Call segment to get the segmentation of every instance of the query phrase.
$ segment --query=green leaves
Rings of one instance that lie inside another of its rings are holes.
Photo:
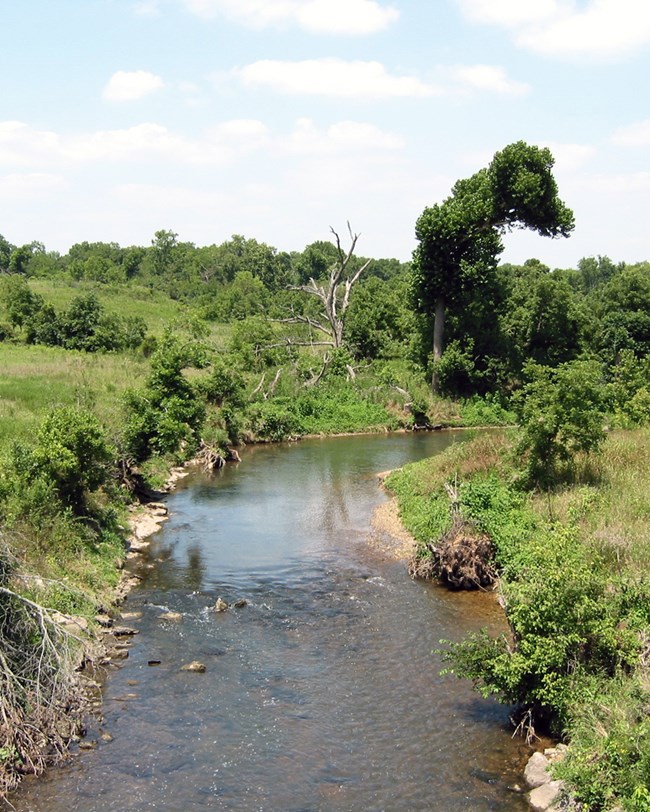
[[[571,474],[577,453],[596,450],[604,438],[604,405],[601,369],[599,363],[588,361],[574,361],[553,369],[530,363],[525,368],[528,381],[519,398],[519,411],[521,430],[518,451],[525,459],[525,473],[528,484],[549,487],[565,479]]]
[[[573,214],[557,196],[557,186],[552,174],[553,159],[550,152],[520,141],[497,153],[489,166],[469,178],[457,181],[450,196],[442,203],[426,209],[416,223],[416,236],[419,243],[413,255],[413,297],[416,310],[431,317],[436,307],[438,313],[444,313],[444,307],[457,307],[468,292],[478,297],[497,267],[497,257],[503,251],[502,233],[513,228],[529,228],[544,236],[568,236],[574,228]],[[439,359],[443,353],[442,326],[438,325],[434,338],[434,358]],[[439,386],[434,374],[434,390]]]
[[[72,407],[61,407],[51,411],[40,426],[35,443],[32,447],[16,443],[12,448],[2,488],[5,492],[13,491],[18,494],[24,508],[33,503],[38,510],[53,511],[57,505],[76,514],[83,514],[87,495],[97,489],[106,481],[111,462],[114,458],[114,450],[107,441],[103,429],[93,414],[83,409]]]
[[[205,405],[196,388],[188,381],[183,372],[186,367],[206,365],[205,355],[201,345],[193,341],[184,342],[176,335],[168,332],[152,357],[151,371],[144,389],[128,392],[124,399],[127,415],[124,437],[127,450],[140,462],[153,454],[176,453],[183,444],[188,452],[196,447],[205,417]]]

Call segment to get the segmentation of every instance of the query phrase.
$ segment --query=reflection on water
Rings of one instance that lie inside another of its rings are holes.
[[[107,676],[104,726],[89,733],[98,741],[97,750],[75,756],[70,765],[21,790],[14,802],[18,811],[185,810],[520,810],[527,806],[509,787],[520,778],[522,745],[511,740],[505,710],[476,696],[469,685],[439,676],[440,662],[433,653],[441,638],[458,640],[469,628],[500,627],[501,619],[492,595],[452,594],[408,580],[403,565],[385,561],[366,544],[372,510],[383,498],[373,474],[439,450],[459,436],[451,435],[356,437],[247,450],[241,465],[223,470],[212,479],[198,476],[185,481],[169,501],[172,518],[151,548],[155,564],[124,608],[143,614],[134,624],[141,630],[123,667]],[[231,603],[242,597],[248,605],[220,614],[211,610],[218,595]],[[179,668],[193,659],[206,664],[205,674],[186,673]],[[160,618],[167,610],[183,614],[180,623]],[[104,728],[113,738],[109,743],[99,737]]]

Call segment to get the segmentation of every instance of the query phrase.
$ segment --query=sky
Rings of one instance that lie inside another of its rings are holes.
[[[16,246],[36,240],[61,253],[83,240],[148,246],[157,230],[168,229],[198,246],[221,243],[237,233],[289,252],[330,236],[330,227],[345,235],[348,221],[358,237],[357,254],[409,260],[415,244],[414,224],[424,208],[445,200],[455,182],[487,165],[496,151],[517,140],[551,148],[561,198],[575,211],[576,229],[570,239],[550,239],[520,230],[506,236],[503,260],[518,263],[534,256],[551,267],[575,267],[581,257],[601,255],[629,263],[650,259],[650,3],[646,0],[0,0],[0,234]]]

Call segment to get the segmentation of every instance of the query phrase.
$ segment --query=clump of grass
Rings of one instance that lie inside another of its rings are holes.
[[[475,474],[493,470],[503,464],[502,459],[510,447],[507,435],[499,431],[482,434],[464,442],[453,445],[439,455],[411,464],[391,473],[384,484],[397,496],[402,522],[419,544],[421,554],[427,556],[427,543],[441,535],[449,529],[452,520],[449,499],[445,489],[446,483],[462,481]]]

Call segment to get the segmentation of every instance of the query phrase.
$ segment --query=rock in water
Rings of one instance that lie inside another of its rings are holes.
[[[204,673],[206,670],[206,665],[198,661],[193,661],[181,667],[180,671],[185,671],[197,673]]]
[[[559,799],[563,784],[561,781],[551,781],[532,790],[529,794],[529,802],[531,807],[534,812],[546,812],[546,810],[557,809],[556,803]]]
[[[219,612],[223,612],[229,610],[229,604],[220,597],[219,596],[214,606],[214,611]]]
[[[158,619],[163,620],[174,622],[178,622],[182,621],[183,617],[181,613],[169,611],[162,614],[158,616]]]

